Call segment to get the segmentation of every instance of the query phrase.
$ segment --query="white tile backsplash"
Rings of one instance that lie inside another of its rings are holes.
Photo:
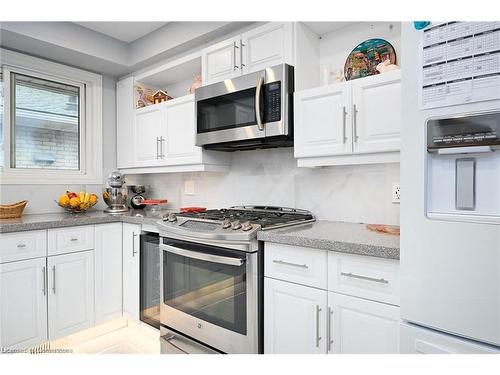
[[[143,182],[150,185],[150,196],[154,198],[167,198],[170,202],[169,206],[175,208],[186,206],[203,206],[211,208],[217,208],[243,204],[276,205],[301,208],[310,210],[320,219],[370,223],[399,224],[399,205],[391,203],[391,191],[393,182],[399,182],[399,164],[380,164],[353,166],[341,166],[322,168],[297,168],[292,149],[278,149],[237,152],[233,154],[231,169],[228,173],[179,173],[146,175]],[[184,195],[184,183],[187,179],[195,182],[195,195]]]

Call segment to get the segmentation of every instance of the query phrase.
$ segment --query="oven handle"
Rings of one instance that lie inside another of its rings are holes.
[[[223,264],[237,266],[241,266],[245,263],[245,259],[239,258],[229,257],[199,252],[183,249],[168,245],[160,244],[160,249],[175,254],[186,257],[191,258],[202,260],[210,262]]]
[[[256,120],[258,127],[259,130],[262,131],[264,130],[264,125],[262,122],[260,107],[260,102],[261,92],[262,86],[264,82],[264,77],[260,76],[258,80],[256,88],[255,101],[255,108]]]

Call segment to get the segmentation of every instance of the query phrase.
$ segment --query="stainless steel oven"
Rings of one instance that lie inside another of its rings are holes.
[[[185,352],[193,353],[210,352],[237,353],[258,353],[262,351],[262,326],[262,251],[250,252],[238,249],[239,245],[227,247],[224,241],[208,240],[200,240],[192,241],[165,237],[161,237],[160,247],[161,281],[161,311],[162,353]]]
[[[272,147],[293,146],[293,103],[294,81],[294,68],[286,64],[282,64],[221,82],[201,87],[195,91],[197,126],[196,144],[205,148],[223,151],[228,151]]]

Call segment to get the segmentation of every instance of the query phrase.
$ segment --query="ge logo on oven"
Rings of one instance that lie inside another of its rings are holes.
[[[197,325],[198,329],[202,329],[203,327],[202,323],[198,323]]]

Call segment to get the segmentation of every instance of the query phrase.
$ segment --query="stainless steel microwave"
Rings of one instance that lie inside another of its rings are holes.
[[[196,144],[206,149],[225,151],[245,150],[261,148],[293,146],[293,110],[294,70],[293,66],[282,64],[217,83],[201,87],[195,91],[195,95],[197,122]]]

